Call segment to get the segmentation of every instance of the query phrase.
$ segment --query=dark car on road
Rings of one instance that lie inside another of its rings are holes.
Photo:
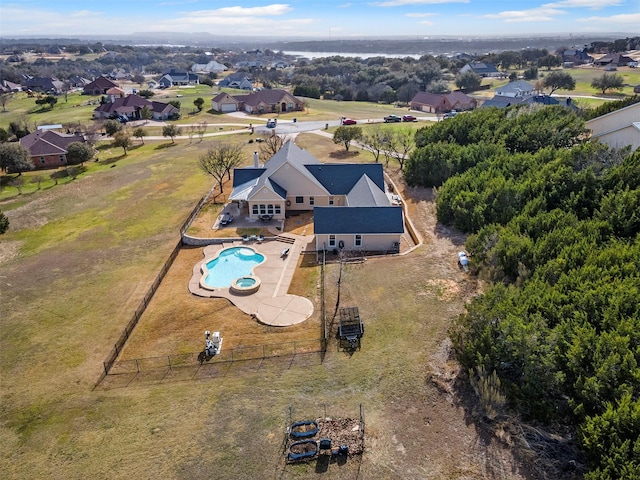
[[[394,115],[391,115],[384,117],[384,122],[386,123],[401,122],[402,120],[400,116]]]
[[[415,116],[411,115],[405,115],[402,117],[402,121],[405,122],[416,122],[417,120],[417,118]]]

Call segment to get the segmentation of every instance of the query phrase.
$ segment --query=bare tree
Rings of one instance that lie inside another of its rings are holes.
[[[100,131],[102,128],[100,124],[94,123],[85,127],[84,137],[87,144],[91,145],[93,147],[97,141],[100,136],[101,136]]]
[[[204,120],[198,124],[198,135],[201,142],[203,139],[203,137],[207,129],[208,125],[206,121],[207,120]]]
[[[1,93],[0,96],[0,104],[2,107],[2,111],[5,112],[7,111],[6,108],[7,103],[13,98],[13,93]]]
[[[394,132],[394,140],[389,146],[393,157],[398,161],[400,170],[402,170],[407,157],[415,146],[415,136],[413,131],[408,129],[402,129]]]
[[[380,127],[380,125],[375,125],[372,129],[365,133],[360,141],[362,148],[374,154],[375,162],[379,164],[379,158],[386,143],[386,137],[388,136],[388,132]]]
[[[203,154],[199,158],[199,163],[202,170],[213,177],[217,182],[220,188],[220,194],[224,193],[223,188],[224,178],[226,174],[230,180],[230,171],[241,163],[243,151],[239,145],[234,145],[222,142],[216,142]]]
[[[262,135],[263,142],[260,143],[259,152],[260,160],[264,163],[270,159],[274,155],[278,152],[289,139],[288,135],[278,135],[274,133],[267,133]]]

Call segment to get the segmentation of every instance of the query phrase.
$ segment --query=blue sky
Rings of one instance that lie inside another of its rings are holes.
[[[425,37],[448,35],[498,35],[604,33],[619,32],[640,34],[640,0],[559,0],[550,2],[523,0],[377,0],[364,2],[343,0],[292,0],[280,3],[265,1],[158,0],[110,0],[100,1],[66,0],[55,2],[48,0],[0,0],[0,36],[30,36],[118,35],[147,32],[207,32],[212,34],[283,37],[292,36],[317,36],[339,38],[390,35],[407,35]]]

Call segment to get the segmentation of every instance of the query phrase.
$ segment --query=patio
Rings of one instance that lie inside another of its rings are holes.
[[[203,250],[203,259],[194,266],[191,278],[189,282],[189,292],[202,297],[213,297],[226,298],[242,311],[253,316],[262,323],[272,326],[289,326],[303,322],[313,314],[313,305],[311,301],[305,298],[288,294],[287,292],[297,266],[300,253],[307,249],[307,244],[313,241],[313,236],[297,236],[284,234],[280,240],[273,240],[260,242],[254,241],[247,242],[235,241],[231,244],[206,246]],[[265,261],[254,269],[255,276],[261,280],[261,286],[257,292],[250,294],[235,293],[228,287],[211,290],[202,288],[200,282],[202,276],[201,265],[224,247],[249,245],[265,257]],[[290,249],[287,255],[281,255],[284,249]]]

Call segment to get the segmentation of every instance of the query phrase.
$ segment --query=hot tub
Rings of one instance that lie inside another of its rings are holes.
[[[248,295],[257,292],[260,287],[261,283],[260,279],[258,277],[248,276],[243,276],[233,280],[230,286],[230,291],[231,293]]]

